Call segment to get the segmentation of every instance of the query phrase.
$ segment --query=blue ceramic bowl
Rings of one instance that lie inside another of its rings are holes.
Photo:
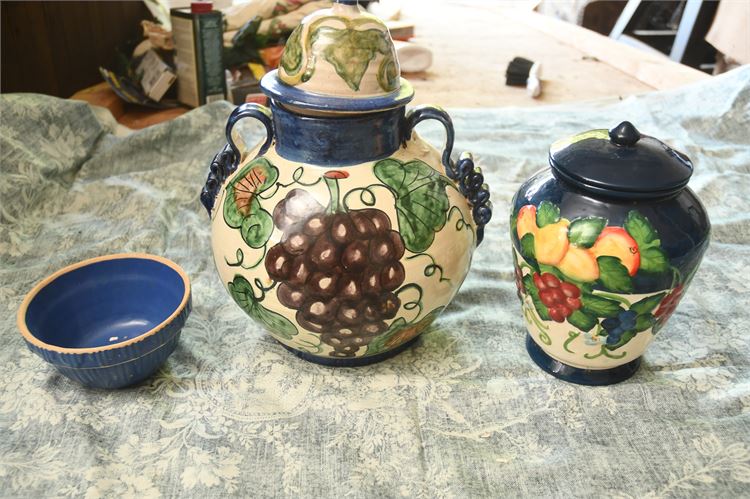
[[[188,276],[178,265],[164,258],[145,254],[118,254],[89,259],[64,268],[46,278],[28,293],[18,310],[18,325],[29,349],[57,368],[62,374],[87,386],[99,388],[119,388],[142,381],[154,373],[174,350],[191,308],[191,294]]]

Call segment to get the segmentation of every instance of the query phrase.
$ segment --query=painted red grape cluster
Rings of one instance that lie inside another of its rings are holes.
[[[533,280],[539,291],[539,298],[548,309],[550,317],[555,321],[561,323],[575,311],[581,307],[581,293],[578,287],[570,283],[562,281],[551,273],[533,273]]]
[[[351,357],[388,328],[385,320],[393,319],[400,308],[401,302],[395,292],[405,280],[405,270],[400,261],[405,249],[401,235],[392,229],[389,217],[381,210],[372,208],[347,211],[325,210],[304,191],[295,188],[277,205],[273,215],[274,223],[283,233],[281,241],[270,249],[265,259],[265,266],[269,276],[278,282],[277,297],[283,305],[297,311],[296,320],[303,328],[321,335],[321,341],[333,347],[332,357]]]

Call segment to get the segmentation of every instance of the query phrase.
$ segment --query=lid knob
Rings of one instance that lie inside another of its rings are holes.
[[[637,129],[628,121],[624,121],[609,131],[609,136],[612,143],[621,146],[632,146],[636,144],[641,137],[641,136]]]

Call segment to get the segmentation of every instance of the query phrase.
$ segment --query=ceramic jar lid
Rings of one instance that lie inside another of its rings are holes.
[[[413,96],[413,89],[400,75],[400,69],[392,39],[384,23],[358,6],[356,0],[338,0],[331,8],[317,11],[306,17],[290,36],[285,47],[278,70],[267,74],[261,82],[264,92],[277,101],[307,109],[350,112],[386,109],[406,104]]]
[[[660,197],[678,192],[686,186],[693,172],[692,162],[686,156],[653,137],[642,135],[628,120],[609,130],[592,130],[556,142],[550,147],[549,158],[550,164],[555,174],[589,192],[627,199],[638,199]]]

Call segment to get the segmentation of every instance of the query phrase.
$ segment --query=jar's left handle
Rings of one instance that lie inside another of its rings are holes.
[[[214,206],[215,198],[224,182],[236,169],[241,161],[242,155],[232,136],[232,131],[235,124],[242,119],[250,117],[259,120],[265,127],[267,132],[265,141],[258,151],[258,156],[264,154],[272,144],[274,132],[271,109],[255,103],[245,103],[234,110],[229,117],[225,132],[227,143],[211,162],[208,176],[200,197],[202,203],[210,215]]]

